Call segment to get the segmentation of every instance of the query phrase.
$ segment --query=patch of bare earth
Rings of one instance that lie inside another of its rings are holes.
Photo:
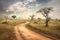
[[[16,39],[19,40],[54,40],[49,38],[48,38],[44,36],[42,36],[42,35],[30,30],[27,28],[26,29],[26,25],[29,23],[23,23],[23,24],[15,26],[14,30],[15,29],[14,33],[15,31]]]

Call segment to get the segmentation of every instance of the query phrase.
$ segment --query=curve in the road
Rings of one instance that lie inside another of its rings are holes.
[[[49,38],[48,38],[44,36],[42,36],[42,35],[30,30],[27,28],[26,29],[26,25],[29,23],[24,23],[20,25],[17,25],[15,28],[15,30],[17,40],[53,40]]]

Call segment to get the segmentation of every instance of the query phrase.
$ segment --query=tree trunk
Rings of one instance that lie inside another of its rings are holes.
[[[7,22],[7,18],[6,17],[5,22]]]
[[[46,22],[45,23],[47,28],[48,24],[48,20],[49,22],[48,16],[48,12],[46,15]]]
[[[46,23],[45,21],[46,26],[45,24],[46,28],[48,25],[48,18],[46,18]]]

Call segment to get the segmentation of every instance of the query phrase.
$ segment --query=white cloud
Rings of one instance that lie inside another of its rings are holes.
[[[35,0],[25,0],[31,2],[37,1]]]
[[[45,5],[41,4],[29,5],[29,7],[25,6],[28,4],[30,3],[28,2],[33,2],[37,0],[26,0],[23,2],[17,2],[16,4],[12,4],[15,5],[19,12],[19,13],[23,13],[24,14],[20,16],[23,16],[28,17],[30,15],[35,14],[36,11],[41,8],[46,7],[53,7],[54,10],[55,11],[51,12],[50,17],[53,18],[60,18],[60,3],[59,5],[60,1],[60,0],[53,0],[49,2]],[[14,10],[14,8],[11,4],[11,6],[9,6],[10,11],[11,10]],[[40,14],[41,15],[38,14],[35,16],[38,17],[45,18]],[[29,9],[30,6],[31,9]],[[20,14],[15,14],[18,15]],[[24,3],[24,4],[23,5],[23,3]],[[27,14],[27,15],[26,16],[26,14]]]
[[[29,7],[23,6],[25,5],[19,2],[17,2],[17,3],[9,6],[8,9],[8,10],[16,12],[15,13],[16,15],[20,15],[20,13],[22,13],[24,17],[24,15],[27,17],[32,14],[33,14],[33,10],[28,8]],[[12,13],[10,16],[13,15]],[[16,10],[14,10],[14,9],[15,9]],[[18,13],[17,14],[17,12],[18,12]],[[21,16],[22,16],[22,15],[21,14]]]

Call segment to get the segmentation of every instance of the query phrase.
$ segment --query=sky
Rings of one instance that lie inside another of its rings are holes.
[[[0,0],[0,18],[5,18],[6,15],[8,18],[11,18],[12,15],[16,15],[18,19],[19,18],[30,18],[31,15],[35,15],[35,18],[40,18],[44,19],[44,16],[40,13],[35,13],[40,9],[46,7],[53,7],[53,11],[49,13],[49,17],[56,19],[56,18],[59,19],[60,19],[60,0]]]

